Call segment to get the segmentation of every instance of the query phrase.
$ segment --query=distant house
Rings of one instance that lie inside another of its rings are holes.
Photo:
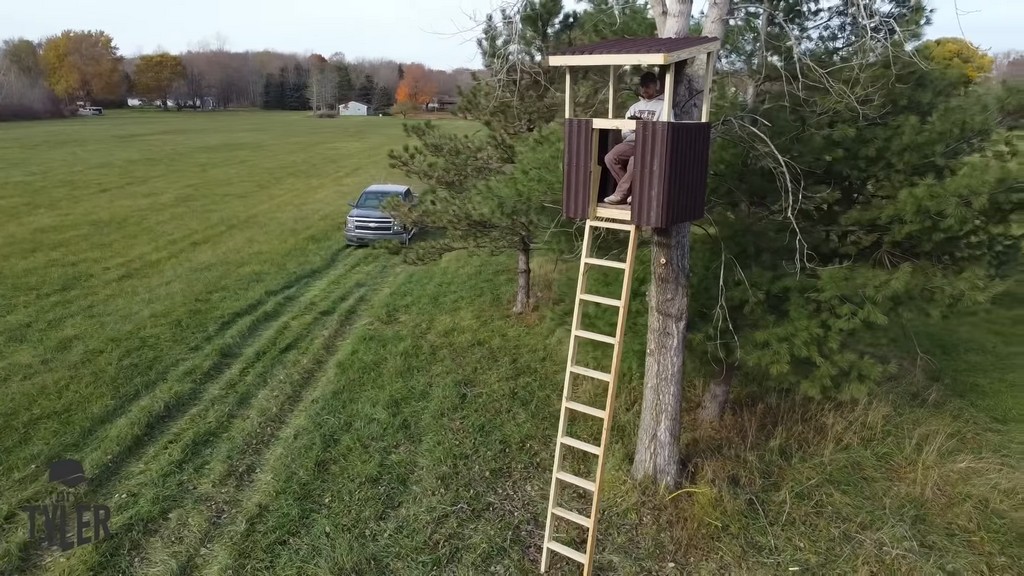
[[[368,115],[369,111],[369,106],[359,102],[351,101],[347,103],[339,105],[338,110],[339,115],[364,116]]]
[[[1016,57],[1007,64],[1002,77],[1011,82],[1024,82],[1024,57]]]
[[[459,100],[458,98],[449,96],[437,96],[428,103],[426,107],[427,111],[436,112],[448,111],[453,109],[458,104]]]

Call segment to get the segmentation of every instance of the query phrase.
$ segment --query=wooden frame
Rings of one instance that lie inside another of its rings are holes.
[[[610,119],[614,118],[614,109],[616,86],[617,72],[615,64],[609,67],[609,86],[608,109],[608,118]]]
[[[717,50],[708,53],[706,62],[705,81],[701,119],[702,122],[709,122],[712,89],[711,90],[715,65],[717,61]]]
[[[721,40],[711,43],[670,53],[622,54],[588,55],[551,55],[546,58],[547,64],[551,66],[599,66],[618,65],[622,66],[631,65],[666,65],[703,55],[709,52],[719,50],[721,46]]]
[[[565,117],[568,118],[572,117],[573,111],[574,96],[571,75],[571,68],[567,67],[565,71]]]

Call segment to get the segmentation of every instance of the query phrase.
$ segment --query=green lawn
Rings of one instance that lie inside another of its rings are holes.
[[[412,269],[384,251],[344,248],[341,229],[349,200],[371,181],[404,181],[387,167],[386,150],[404,142],[400,118],[315,119],[292,113],[112,113],[106,117],[0,125],[0,481],[0,573],[331,574],[533,573],[537,572],[575,277],[574,266],[541,260],[535,273],[539,312],[519,321],[506,315],[513,296],[514,258],[454,254],[438,264]],[[1011,573],[1022,563],[1021,490],[1024,291],[1016,285],[994,307],[949,321],[913,327],[918,344],[937,366],[908,372],[885,393],[860,405],[739,405],[721,430],[686,434],[692,477],[688,490],[669,499],[627,482],[642,381],[645,272],[638,272],[599,532],[597,571],[606,574],[744,573]],[[57,491],[46,482],[45,465],[61,456],[82,459],[90,479],[81,498],[111,506],[111,538],[63,553],[26,541],[27,518],[19,509]]]

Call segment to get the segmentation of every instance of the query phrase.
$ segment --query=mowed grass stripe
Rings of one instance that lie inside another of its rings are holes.
[[[117,502],[115,495],[119,493],[138,495],[144,503],[125,511],[118,521],[146,525],[147,517],[136,518],[134,511],[147,508],[145,503],[155,502],[186,487],[193,480],[183,483],[187,474],[194,479],[201,477],[191,473],[201,469],[211,456],[208,449],[233,416],[244,412],[268,374],[289,357],[294,357],[311,330],[355,291],[365,290],[366,278],[361,275],[358,267],[339,267],[306,291],[292,307],[264,328],[258,337],[246,346],[237,360],[205,387],[196,387],[190,404],[178,404],[176,413],[169,414],[159,421],[155,430],[123,426],[118,429],[131,444],[146,447],[134,466],[125,465],[126,482],[121,482],[116,470],[109,470],[107,474],[96,479],[91,488],[95,497]],[[147,484],[168,487],[167,491],[159,490],[150,495],[144,488]],[[90,459],[102,458],[102,453],[93,451],[89,455]],[[151,425],[155,421],[150,418],[145,421]]]
[[[244,517],[233,522],[226,540],[213,543],[213,561],[203,574],[252,573],[424,574],[461,569],[515,573],[528,569],[521,555],[543,514],[542,508],[545,483],[529,480],[549,473],[549,457],[540,453],[557,422],[558,383],[541,377],[564,363],[562,348],[543,338],[506,337],[529,329],[504,316],[506,290],[500,262],[459,258],[456,264],[414,272],[392,294],[387,306],[371,311],[372,320],[352,338],[351,351],[339,367],[335,385],[329,388],[271,462],[255,490],[259,498],[247,506]],[[472,277],[452,273],[459,265],[474,269]],[[501,357],[490,353],[504,348]]]
[[[355,359],[369,355],[385,360],[392,357],[395,351],[382,346],[368,347],[368,334],[400,333],[400,319],[392,317],[388,325],[379,323],[380,312],[395,307],[390,288],[368,306],[367,320],[342,347],[337,361],[331,363],[329,370],[314,393],[295,414],[268,455],[266,465],[253,483],[239,509],[232,515],[210,543],[211,553],[200,557],[196,573],[213,574],[238,573],[266,573],[266,567],[255,567],[250,561],[254,543],[262,541],[265,535],[259,532],[267,525],[267,516],[281,514],[286,516],[276,528],[283,532],[309,526],[315,515],[326,511],[308,506],[308,501],[320,501],[324,482],[333,484],[332,467],[339,455],[351,454],[351,443],[360,443],[357,458],[382,458],[383,447],[361,442],[360,430],[384,421],[399,425],[386,415],[372,412],[359,419],[351,419],[350,405],[366,406],[359,400],[367,390],[364,386],[352,387],[345,377],[352,369],[385,387],[392,370],[369,366]],[[299,573],[309,573],[318,560],[297,562],[291,569]],[[300,503],[291,501],[293,494],[303,494],[307,501]],[[354,459],[347,462],[353,469],[359,469],[359,463]],[[320,432],[329,428],[333,433],[327,438]],[[339,403],[335,401],[336,396],[343,396],[346,401]],[[339,424],[346,428],[340,434],[336,428]],[[414,273],[404,277],[407,284]],[[317,539],[322,534],[311,534]],[[276,544],[281,542],[271,537]]]
[[[282,379],[292,383],[283,391],[267,388],[251,409],[249,417],[232,427],[229,441],[221,445],[211,464],[209,473],[198,488],[196,496],[187,506],[175,511],[172,523],[149,539],[143,550],[142,573],[180,574],[193,573],[216,546],[223,530],[239,521],[244,522],[244,511],[248,501],[258,498],[258,484],[272,459],[297,422],[303,421],[310,406],[323,394],[323,386],[334,384],[335,369],[346,359],[349,348],[347,338],[364,319],[363,313],[365,298],[354,306],[345,305],[324,329],[322,337],[312,341],[294,366],[284,369]],[[368,307],[387,298],[387,288],[379,289],[375,296],[368,298]]]
[[[281,310],[302,294],[305,287],[336,266],[344,253],[352,267],[359,255],[339,248],[320,265],[313,267],[254,301],[232,313],[189,349],[191,354],[165,378],[159,387],[144,395],[137,390],[111,405],[75,443],[51,446],[49,453],[40,456],[40,462],[49,462],[69,453],[78,455],[88,444],[105,457],[95,462],[86,460],[85,465],[102,476],[121,464],[123,455],[133,449],[132,441],[117,433],[148,429],[154,422],[164,419],[199,390],[198,385],[212,379],[237,360],[249,344],[270,322],[279,317]],[[18,503],[38,499],[44,487],[36,483],[39,471],[34,468],[12,478],[12,486],[32,484],[28,491],[18,495],[12,490],[4,490],[1,509],[12,515]],[[94,436],[104,429],[110,438],[97,440]],[[142,441],[141,436],[136,435],[135,442]]]

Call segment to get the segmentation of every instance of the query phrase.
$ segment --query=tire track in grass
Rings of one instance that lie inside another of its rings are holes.
[[[97,474],[89,489],[92,494],[107,492],[104,488],[113,483],[120,470],[131,459],[142,461],[135,466],[142,481],[128,481],[136,493],[146,490],[146,482],[161,479],[181,489],[183,477],[174,477],[177,468],[192,459],[197,467],[210,457],[204,450],[213,439],[217,428],[227,416],[243,409],[256,391],[243,385],[268,374],[278,358],[292,353],[307,331],[326,311],[317,309],[318,296],[328,290],[337,290],[338,296],[328,300],[328,306],[338,304],[358,282],[358,273],[355,281],[344,281],[361,266],[354,267],[343,267],[328,274],[300,297],[298,303],[262,323],[262,327],[237,358],[204,389],[198,384],[185,391],[186,401],[179,401],[170,395],[172,410],[149,410],[133,420],[142,420],[142,426],[130,426],[122,421],[101,446],[87,454],[85,462],[102,462],[107,451],[114,448],[120,455],[117,465],[104,467],[105,475]],[[156,441],[138,457],[133,456],[143,449],[143,441],[157,436]],[[6,547],[5,556],[9,557],[18,552]],[[127,453],[118,443],[132,447]],[[144,400],[146,407],[155,404]],[[152,505],[148,499],[142,506]],[[134,515],[128,514],[128,522]]]
[[[266,527],[268,515],[282,521],[275,533],[261,540],[265,545],[278,546],[288,537],[287,531],[297,525],[307,524],[324,510],[317,506],[323,502],[324,476],[328,476],[343,453],[366,434],[350,428],[343,437],[325,438],[324,429],[336,431],[339,419],[346,419],[345,409],[357,411],[366,419],[373,416],[362,413],[364,396],[380,393],[370,387],[353,388],[338,382],[340,366],[355,354],[373,354],[366,351],[365,328],[343,343],[312,391],[305,396],[266,454],[261,470],[244,493],[238,493],[238,509],[213,534],[206,546],[209,552],[200,554],[187,573],[221,574],[244,573],[257,569],[243,561],[246,550],[251,541],[267,535],[259,532]],[[368,307],[367,318],[377,316],[392,290],[408,276],[404,274],[393,281]],[[377,460],[382,457],[378,448],[360,443],[359,452],[366,460]],[[308,564],[296,567],[299,573],[310,573],[314,568]],[[293,494],[303,494],[300,502],[285,501]],[[352,421],[360,429],[372,423]],[[346,462],[355,469],[362,463]],[[287,492],[280,492],[283,483],[287,484]],[[321,534],[306,534],[315,540]],[[344,396],[344,402],[339,402],[338,396]]]
[[[241,383],[231,382],[240,389],[233,399],[223,383],[218,384],[222,389],[207,399],[208,410],[199,409],[188,414],[181,423],[158,440],[157,444],[147,451],[134,469],[140,472],[128,480],[126,492],[133,500],[121,500],[121,514],[112,525],[112,530],[118,531],[117,536],[101,545],[82,552],[77,561],[67,566],[87,575],[117,565],[124,570],[131,570],[131,562],[125,555],[136,551],[147,527],[159,523],[164,515],[182,503],[190,501],[191,494],[204,477],[201,473],[209,461],[220,430],[227,426],[232,417],[244,412],[249,401],[277,361],[296,352],[299,344],[317,324],[317,320],[329,316],[329,310],[320,309],[303,311],[305,318],[295,321],[301,324],[297,331],[284,331],[274,347],[262,355],[264,361],[249,368],[249,376]],[[327,300],[327,308],[333,308],[350,295],[350,290],[342,289],[338,297]],[[117,506],[116,492],[121,492],[125,486],[112,486],[104,500]],[[122,555],[118,556],[114,549],[121,549]],[[226,396],[222,403],[219,396]]]
[[[200,497],[186,507],[175,511],[179,515],[148,539],[143,549],[145,554],[137,573],[185,574],[194,572],[202,556],[210,551],[209,543],[241,507],[248,493],[247,489],[266,464],[272,448],[279,440],[281,430],[289,425],[295,415],[305,411],[322,381],[329,381],[335,364],[342,355],[342,348],[348,336],[362,317],[361,308],[366,296],[365,291],[345,304],[330,320],[318,339],[311,341],[297,358],[294,366],[287,366],[281,386],[265,389],[254,403],[247,418],[233,426],[226,442],[219,446],[202,485],[198,489]],[[382,267],[370,282],[375,283],[389,271]]]
[[[181,405],[191,402],[200,389],[200,384],[212,380],[238,359],[251,342],[268,326],[280,318],[308,285],[317,283],[338,266],[344,256],[346,265],[357,266],[363,264],[361,254],[340,248],[334,251],[322,264],[309,269],[230,314],[186,352],[190,358],[173,369],[160,385],[147,391],[140,390],[123,401],[112,405],[96,419],[93,425],[79,434],[78,440],[69,445],[54,446],[38,457],[36,466],[40,467],[69,454],[80,455],[83,449],[95,442],[94,437],[105,429],[110,430],[112,423],[128,418],[127,427],[146,429],[175,413]],[[17,504],[39,496],[41,487],[34,482],[40,477],[39,467],[18,474],[0,493],[0,516],[6,524],[16,513]],[[109,474],[120,464],[121,456],[133,448],[125,438],[104,442],[101,438],[100,443],[112,445],[114,451],[100,461],[84,461],[88,469],[97,471],[95,475]],[[8,500],[4,497],[12,493],[12,486],[33,484],[31,488]]]

